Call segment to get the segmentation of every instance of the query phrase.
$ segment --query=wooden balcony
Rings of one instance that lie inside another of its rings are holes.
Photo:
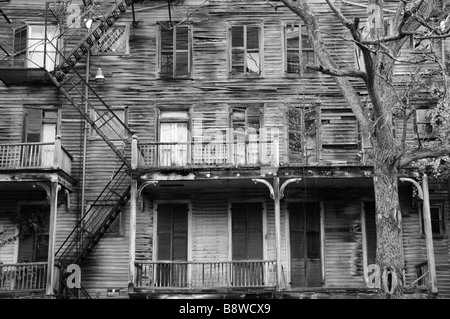
[[[47,273],[47,262],[34,262],[32,263],[0,264],[0,293],[25,292],[32,292],[45,291],[46,287]]]
[[[196,289],[229,288],[244,288],[259,287],[268,288],[276,286],[276,264],[274,260],[248,260],[244,261],[203,262],[187,261],[140,261],[135,263],[136,276],[135,287],[138,290],[165,288],[170,289],[194,288]]]
[[[62,147],[59,138],[55,142],[49,143],[30,143],[0,144],[0,170],[16,170],[31,169],[35,170],[54,169],[61,169],[70,176],[71,170],[72,156]]]
[[[235,165],[240,166],[279,165],[278,139],[274,141],[260,141],[224,142],[213,142],[203,143],[199,142],[171,143],[153,142],[155,143],[141,143],[134,148],[134,165],[141,168],[150,167],[180,167],[188,165],[202,167]]]

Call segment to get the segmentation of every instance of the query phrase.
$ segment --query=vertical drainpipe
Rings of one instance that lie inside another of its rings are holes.
[[[82,174],[81,197],[80,218],[82,218],[84,214],[85,204],[85,194],[86,164],[87,146],[88,124],[87,120],[85,118],[84,123],[83,143]],[[90,51],[87,52],[86,67],[86,80],[85,78],[87,84],[89,83],[90,56]],[[85,90],[85,108],[84,110],[87,115],[88,112],[88,101],[89,93],[87,85]]]

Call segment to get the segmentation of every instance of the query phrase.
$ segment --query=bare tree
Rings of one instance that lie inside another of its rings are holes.
[[[401,217],[398,190],[398,173],[400,169],[422,159],[436,158],[450,154],[448,119],[444,120],[449,111],[449,94],[446,88],[447,76],[444,66],[432,55],[422,57],[422,61],[432,61],[436,67],[433,74],[427,73],[428,78],[440,77],[441,86],[433,88],[430,83],[422,79],[421,83],[430,91],[434,90],[437,104],[433,111],[433,123],[439,138],[429,143],[420,143],[418,147],[410,148],[406,143],[405,133],[398,139],[394,132],[394,118],[402,116],[405,122],[412,118],[414,107],[406,93],[399,93],[394,67],[401,58],[401,49],[412,36],[417,40],[432,39],[443,39],[449,36],[446,15],[437,15],[435,10],[440,2],[431,0],[402,0],[398,2],[392,28],[391,34],[386,34],[383,21],[383,0],[368,0],[368,17],[370,29],[368,35],[361,32],[360,19],[348,20],[338,6],[329,0],[325,0],[333,13],[349,31],[349,37],[344,40],[353,42],[360,49],[366,69],[346,68],[340,67],[330,53],[330,49],[326,45],[315,13],[307,0],[281,0],[290,10],[302,19],[318,60],[318,65],[308,65],[311,69],[333,76],[336,83],[356,117],[362,130],[370,136],[373,149],[374,185],[376,209],[377,248],[376,261],[380,268],[380,275],[387,284],[380,287],[387,297],[397,297],[402,294],[404,285],[404,260],[402,240]],[[360,78],[364,84],[371,103],[369,109],[348,78]],[[424,71],[415,73],[425,75]]]

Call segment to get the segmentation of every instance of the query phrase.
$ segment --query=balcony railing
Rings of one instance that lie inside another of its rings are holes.
[[[247,141],[228,143],[230,142],[210,142],[206,143],[186,142],[170,143],[166,142],[150,143],[141,143],[137,146],[136,165],[140,167],[149,167],[160,166],[164,167],[192,165],[204,166],[237,165],[278,165],[279,161],[278,140],[272,141]]]
[[[249,260],[245,261],[202,262],[186,261],[156,261],[148,262],[144,261],[135,263],[136,277],[135,287],[140,288],[197,288],[201,289],[210,288],[228,288],[251,287],[275,287],[276,283],[276,276],[275,261],[271,260]]]
[[[0,265],[0,291],[28,291],[45,290],[46,286],[47,270],[47,262],[36,262],[32,263],[1,264]]]
[[[71,171],[72,156],[61,146],[60,140],[56,140],[55,142],[49,143],[27,143],[5,144],[0,144],[0,169],[47,169],[45,168],[61,169],[70,175]]]

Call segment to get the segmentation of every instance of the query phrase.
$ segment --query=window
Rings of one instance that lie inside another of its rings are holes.
[[[312,74],[316,72],[306,68],[307,63],[316,64],[316,59],[312,45],[307,35],[304,31],[304,28],[298,24],[294,23],[285,26],[284,29],[285,53],[285,72],[289,75],[295,75]]]
[[[231,44],[230,69],[230,75],[235,75],[258,76],[262,73],[262,53],[260,36],[261,38],[260,26],[256,25],[241,25],[239,26],[232,26],[230,29]]]
[[[128,131],[126,128],[128,121],[128,107],[123,107],[119,108],[115,107],[110,110],[108,109],[91,109],[91,115],[92,119],[97,127],[101,130],[104,135],[112,141],[121,141],[126,135]],[[94,128],[91,128],[91,136],[93,139],[100,138],[99,134],[97,132]]]
[[[161,78],[188,78],[191,76],[192,62],[192,52],[191,27],[188,25],[177,25],[172,27],[167,23],[159,23],[159,47],[158,76]]]
[[[13,45],[14,49],[14,65],[22,65],[27,68],[38,68],[45,67],[45,70],[52,71],[58,62],[57,52],[59,39],[59,31],[57,26],[47,25],[47,29],[44,25],[38,25],[28,24],[14,30],[14,41]]]
[[[189,124],[189,115],[188,111],[161,111],[159,118],[159,147],[158,154],[159,158],[158,162],[160,166],[182,166],[188,164],[188,153],[190,140],[188,124]]]
[[[317,161],[317,111],[315,106],[310,106],[308,107],[291,107],[287,110],[287,114],[289,143],[288,147],[289,149],[289,161],[295,163],[304,163]]]
[[[233,133],[233,160],[235,164],[256,164],[260,159],[260,144],[259,139],[260,129],[262,126],[263,113],[261,105],[247,105],[245,106],[233,106],[230,110],[230,127]]]
[[[416,132],[419,138],[425,140],[425,139],[430,140],[435,139],[436,136],[435,136],[431,122],[431,110],[429,109],[417,109],[416,112]]]
[[[59,112],[55,109],[43,109],[27,108],[25,112],[23,128],[23,142],[31,145],[23,148],[21,156],[21,162],[26,165],[47,167],[53,165],[54,155],[54,144],[59,128]]]
[[[444,222],[444,203],[430,203],[430,218],[431,222],[432,234],[435,237],[439,237],[445,235]],[[423,209],[424,208],[420,207],[420,216],[421,232],[421,236],[425,236],[425,225],[423,213]]]
[[[106,33],[99,39],[92,49],[92,54],[97,55],[112,55],[129,54],[129,26],[118,26],[114,25],[108,29]]]

